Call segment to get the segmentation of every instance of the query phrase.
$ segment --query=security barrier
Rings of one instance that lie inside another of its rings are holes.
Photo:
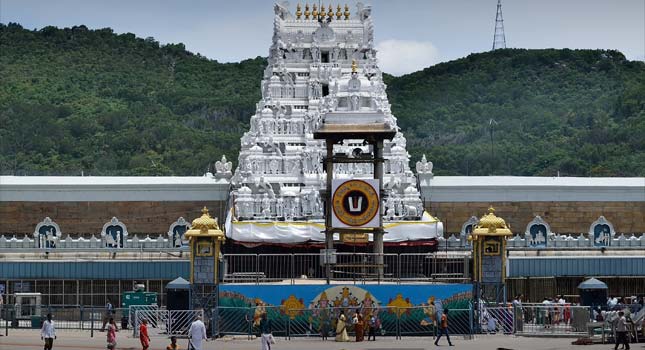
[[[470,259],[467,254],[455,252],[436,252],[430,253],[379,254],[367,253],[333,253],[330,258],[330,279],[338,281],[352,281],[356,283],[365,281],[404,282],[415,281],[453,283],[465,282],[469,280],[468,275]],[[279,281],[288,281],[294,284],[296,279],[327,279],[323,256],[319,254],[224,254],[223,258],[225,267],[224,282],[233,283],[267,283]],[[382,273],[377,273],[377,267],[382,267]]]
[[[325,334],[332,339],[336,334],[336,328],[341,311],[345,315],[348,334],[351,337],[355,336],[358,325],[352,322],[354,314],[360,314],[363,320],[365,332],[364,337],[368,336],[368,326],[371,315],[375,315],[377,319],[376,335],[400,338],[404,336],[435,336],[437,327],[436,320],[441,318],[440,313],[429,315],[426,307],[394,307],[364,308],[357,306],[344,308],[334,307],[322,309],[290,309],[283,307],[219,307],[212,310],[212,332],[213,336],[238,335],[259,336],[260,319],[263,313],[267,313],[267,318],[271,323],[273,336],[286,338],[299,337],[320,337]],[[449,333],[459,335],[473,335],[473,308],[467,309],[450,309],[448,315]]]

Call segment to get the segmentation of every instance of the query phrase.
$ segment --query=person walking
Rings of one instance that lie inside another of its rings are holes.
[[[139,329],[139,336],[142,347],[142,350],[148,350],[148,349],[150,345],[150,338],[148,334],[147,321],[146,319],[143,319]]]
[[[188,332],[189,338],[189,343],[188,350],[202,350],[202,341],[205,340],[207,341],[206,331],[206,327],[202,321],[200,316],[197,316],[195,320],[191,325]]]
[[[338,342],[348,342],[349,338],[347,333],[346,324],[347,319],[346,318],[343,311],[341,310],[340,314],[337,321],[336,328],[336,334],[335,341]]]
[[[623,344],[625,350],[629,350],[630,348],[629,341],[629,337],[627,325],[627,320],[625,316],[623,311],[619,311],[618,315],[619,317],[616,322],[616,337],[615,346],[614,350],[618,350],[618,345]]]
[[[53,346],[53,342],[56,337],[56,332],[54,324],[52,320],[52,314],[48,313],[47,318],[43,323],[41,330],[41,340],[44,340],[44,350],[51,350]]]
[[[268,318],[267,313],[263,313],[261,317],[260,322],[260,326],[261,338],[260,336],[261,344],[261,350],[271,350],[271,345],[276,343],[272,334],[272,326],[271,322]]]
[[[112,350],[116,349],[116,333],[118,330],[115,322],[113,318],[108,319],[107,332],[107,349]]]
[[[113,317],[114,313],[114,309],[112,304],[111,303],[110,299],[107,299],[104,313],[103,318],[103,322],[102,327],[100,331],[102,332],[105,331],[106,324],[107,324],[109,320]]]
[[[368,322],[369,328],[367,341],[368,340],[369,342],[371,337],[374,342],[376,339],[376,334],[379,324],[377,317],[375,314],[371,314],[370,316],[369,314],[369,320]]]
[[[180,349],[177,343],[177,339],[176,336],[171,336],[170,339],[171,343],[166,347],[166,350],[178,350]]]
[[[439,346],[438,342],[444,333],[446,337],[449,344],[449,346],[454,346],[451,342],[449,335],[448,328],[448,311],[449,311],[446,307],[443,311],[440,322],[440,327],[438,336],[434,343],[437,346]]]
[[[364,341],[364,329],[365,323],[363,317],[359,312],[356,316],[356,322],[354,326],[355,332],[356,342],[360,342]]]

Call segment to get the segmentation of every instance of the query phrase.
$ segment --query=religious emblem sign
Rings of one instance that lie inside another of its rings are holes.
[[[484,255],[487,256],[496,256],[500,255],[500,242],[496,239],[489,239],[484,242]]]
[[[375,228],[379,227],[379,223],[378,216],[380,204],[379,187],[378,180],[372,179],[367,179],[363,180],[334,180],[332,184],[332,207],[333,211],[332,222],[332,226],[338,228]]]

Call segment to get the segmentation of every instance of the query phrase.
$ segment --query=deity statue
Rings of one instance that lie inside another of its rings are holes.
[[[278,197],[276,200],[276,215],[279,219],[280,218],[284,217],[284,200],[282,197]]]
[[[315,64],[316,63],[320,63],[321,58],[320,55],[320,51],[318,47],[316,46],[312,46],[310,50],[311,52],[312,58]]]
[[[357,95],[355,94],[350,96],[350,110],[353,111],[358,111],[360,108],[360,97]]]
[[[336,62],[339,58],[340,53],[341,49],[340,48],[340,44],[337,44],[333,49],[331,53],[331,61]]]
[[[265,193],[262,199],[262,216],[266,218],[270,217],[271,215],[271,201],[267,193]]]

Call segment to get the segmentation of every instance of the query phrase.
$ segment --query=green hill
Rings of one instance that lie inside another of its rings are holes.
[[[248,121],[260,96],[259,86],[266,60],[260,57],[236,63],[223,64],[186,51],[182,44],[161,45],[152,38],[137,38],[132,34],[115,35],[110,29],[90,30],[83,26],[61,29],[47,27],[37,31],[27,30],[16,24],[0,25],[0,167],[3,174],[51,174],[136,175],[200,175],[223,154],[236,161],[240,135],[248,128]],[[627,61],[620,52],[595,50],[499,50],[445,63],[401,77],[386,76],[390,102],[408,141],[408,148],[415,161],[424,153],[435,163],[435,174],[480,174],[538,175],[621,176],[645,176],[645,63]],[[494,119],[494,153],[492,157],[489,129],[489,119]]]

